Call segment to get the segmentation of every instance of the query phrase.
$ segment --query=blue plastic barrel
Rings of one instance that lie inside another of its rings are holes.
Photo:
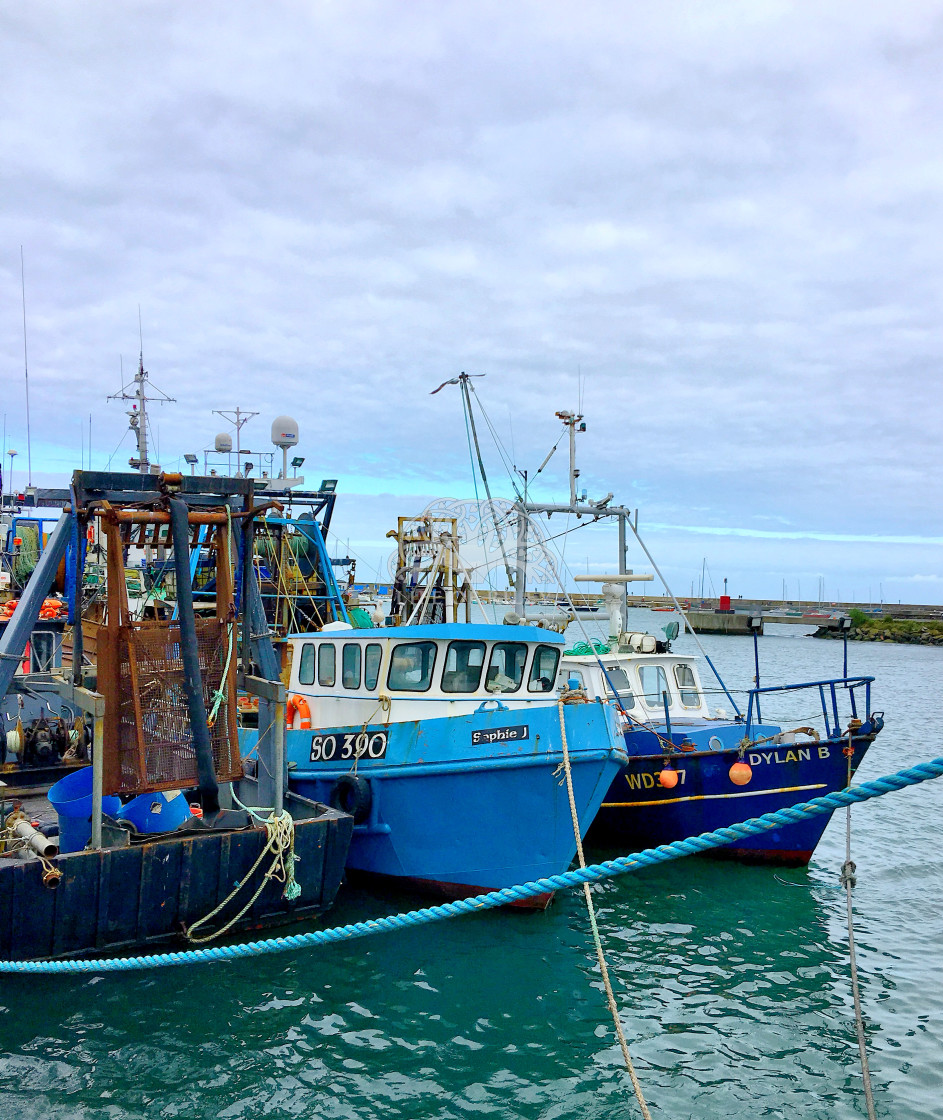
[[[189,805],[185,796],[177,791],[160,792],[140,794],[120,809],[120,819],[130,821],[140,833],[160,832],[174,830],[191,816]]]
[[[52,786],[47,795],[50,805],[56,810],[59,820],[59,849],[62,854],[84,850],[91,836],[92,790],[92,767],[88,766],[65,776]],[[117,796],[105,795],[102,800],[102,812],[114,817],[121,811],[121,801]]]

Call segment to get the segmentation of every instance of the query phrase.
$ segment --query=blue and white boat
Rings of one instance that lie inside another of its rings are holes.
[[[665,844],[726,826],[845,788],[883,724],[883,713],[871,711],[871,677],[851,677],[751,689],[746,712],[731,718],[721,709],[710,710],[695,658],[670,651],[670,644],[647,634],[624,634],[621,643],[582,645],[564,655],[558,674],[558,689],[573,681],[590,696],[603,699],[620,714],[628,762],[612,782],[588,839],[628,851]],[[712,856],[799,866],[807,864],[830,818],[822,815],[713,850]],[[762,720],[761,701],[773,692],[810,692],[822,713],[821,730],[813,726],[786,727]]]
[[[292,724],[286,735],[289,786],[294,792],[352,813],[355,823],[347,870],[386,877],[451,897],[467,896],[564,872],[575,856],[576,841],[563,770],[562,727],[565,731],[580,834],[587,830],[626,758],[614,708],[602,701],[562,705],[553,690],[563,646],[562,636],[534,627],[462,623],[359,629],[337,622],[316,633],[288,635],[288,713]],[[243,751],[251,748],[255,732],[243,730]],[[535,904],[547,905],[549,893]]]

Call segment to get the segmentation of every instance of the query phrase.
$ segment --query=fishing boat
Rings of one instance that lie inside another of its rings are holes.
[[[672,623],[663,641],[650,634],[625,634],[612,643],[582,643],[563,654],[556,687],[583,690],[591,697],[604,700],[619,713],[628,761],[611,785],[589,834],[589,841],[631,850],[674,842],[845,788],[883,725],[883,713],[871,711],[871,677],[843,675],[834,679],[751,688],[744,714],[727,693],[737,715],[731,717],[722,709],[710,709],[696,658],[670,650],[679,625]],[[799,866],[807,864],[830,818],[824,814],[713,850],[712,856]],[[761,704],[776,693],[810,694],[823,715],[819,725],[785,726],[762,719]]]
[[[265,623],[259,587],[251,564],[254,521],[267,507],[257,505],[250,480],[80,472],[73,474],[69,510],[62,514],[0,638],[0,697],[6,696],[69,541],[85,545],[87,524],[97,520],[105,538],[107,590],[103,620],[97,626],[95,683],[85,674],[84,629],[79,618],[73,632],[72,666],[51,665],[46,684],[92,724],[91,763],[57,781],[44,801],[29,801],[22,790],[0,801],[0,956],[7,959],[65,956],[179,940],[206,941],[232,930],[258,928],[320,914],[332,904],[341,880],[353,822],[348,814],[284,789],[284,689]],[[171,550],[176,573],[177,619],[131,618],[123,560],[130,546]],[[265,773],[279,775],[269,783],[246,780],[237,736],[237,661],[240,686],[258,698],[263,730],[255,747]],[[190,593],[191,552],[209,546],[214,556],[214,610],[197,617]],[[71,558],[79,575],[84,561],[82,546]],[[77,604],[81,578],[72,583]]]
[[[474,592],[458,551],[455,518],[399,518],[393,604],[381,627],[361,608],[347,609],[328,569],[326,553],[317,549],[308,587],[322,605],[323,627],[285,636],[282,675],[288,686],[287,779],[290,790],[353,814],[354,828],[346,870],[413,886],[445,897],[461,897],[542,878],[568,869],[577,844],[562,768],[569,766],[580,836],[589,827],[609,786],[625,761],[615,714],[604,702],[564,706],[553,691],[563,644],[562,635],[541,627],[469,622]],[[242,753],[251,754],[257,732],[246,725],[242,732]],[[545,906],[553,894],[549,891],[527,905]],[[309,537],[320,536],[316,521],[305,522]]]
[[[569,764],[580,834],[586,831],[625,761],[614,709],[602,701],[563,706],[553,691],[563,645],[563,637],[538,628],[468,623],[444,623],[364,630],[337,622],[316,633],[292,634],[287,639],[290,729],[286,736],[289,787],[306,797],[351,812],[355,826],[346,868],[410,884],[449,897],[461,897],[554,875],[567,869],[577,849],[562,769]],[[251,749],[254,732],[245,731],[242,750]],[[547,905],[549,893],[530,904]]]

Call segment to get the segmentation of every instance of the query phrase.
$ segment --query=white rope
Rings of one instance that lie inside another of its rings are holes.
[[[606,994],[607,1004],[613,1019],[615,1030],[629,1076],[644,1120],[651,1120],[651,1114],[647,1106],[624,1036],[604,954],[595,911],[588,883],[583,883],[583,891],[593,936],[596,954]],[[586,867],[572,782],[565,725],[564,704],[579,702],[586,698],[570,691],[558,701],[564,771],[579,864],[582,869]]]
[[[851,859],[851,805],[846,806],[846,859],[841,871],[841,882],[846,892],[846,898],[850,967],[857,1039],[862,1072],[864,1093],[869,1120],[876,1120],[876,1115],[871,1083],[857,972],[853,925],[852,888],[856,885],[855,872],[857,867]],[[852,776],[853,730],[848,730],[848,747],[846,748],[848,777],[847,784],[850,788]]]
[[[221,936],[234,926],[252,907],[270,880],[285,882],[283,897],[290,900],[300,896],[301,890],[294,877],[294,862],[299,858],[294,855],[294,823],[287,809],[277,818],[272,810],[268,818],[262,820],[257,811],[244,806],[233,793],[233,799],[256,820],[264,824],[267,832],[267,842],[249,871],[224,900],[211,911],[184,930],[187,939],[196,944],[206,943]],[[204,925],[217,915],[235,898],[251,879],[269,852],[273,853],[273,860],[253,895],[239,911],[235,914],[218,930],[199,937],[193,936],[193,932]]]

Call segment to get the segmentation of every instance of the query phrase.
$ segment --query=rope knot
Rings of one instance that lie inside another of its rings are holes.
[[[853,861],[849,860],[843,864],[841,871],[841,885],[854,888],[857,882],[855,874],[856,870],[856,865]]]

